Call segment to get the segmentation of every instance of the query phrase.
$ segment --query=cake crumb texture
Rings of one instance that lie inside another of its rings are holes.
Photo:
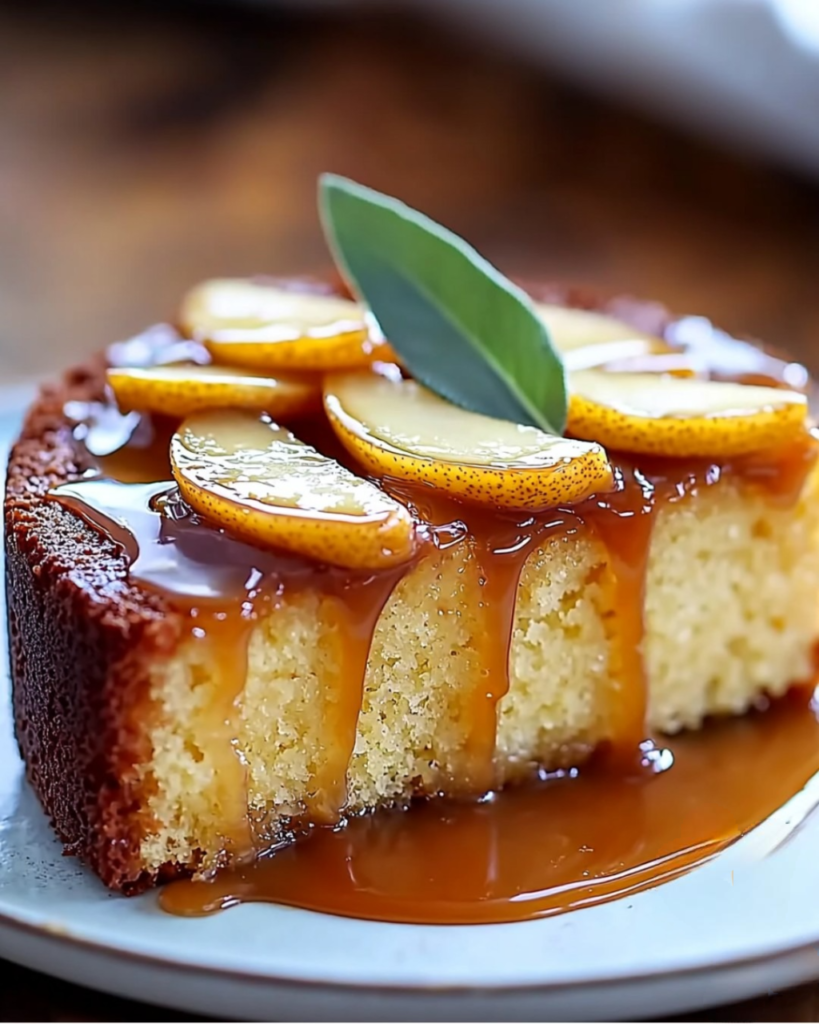
[[[764,495],[754,495],[729,480],[661,510],[654,528],[646,581],[644,656],[649,684],[649,728],[669,733],[700,726],[707,715],[743,713],[763,695],[779,696],[795,683],[810,681],[815,672],[814,653],[819,624],[819,469],[812,470],[796,508],[782,508]]]

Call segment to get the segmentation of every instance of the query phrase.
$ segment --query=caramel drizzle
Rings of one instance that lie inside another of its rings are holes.
[[[613,607],[619,610],[610,637],[610,656],[609,669],[612,685],[607,706],[610,725],[609,756],[616,766],[634,769],[639,761],[639,745],[645,738],[648,701],[648,688],[643,657],[645,587],[652,530],[656,519],[657,505],[653,499],[654,487],[639,471],[617,466],[615,473],[615,488],[610,494],[587,501],[580,512],[589,528],[601,539],[606,551],[614,589]]]
[[[438,529],[435,535],[468,545],[479,567],[478,579],[471,589],[470,605],[479,610],[482,628],[474,640],[478,648],[483,671],[467,701],[464,751],[442,787],[449,795],[486,793],[498,785],[496,750],[498,705],[510,688],[510,657],[518,588],[522,571],[530,555],[551,537],[592,532],[604,544],[614,595],[611,605],[619,611],[610,629],[610,674],[613,686],[608,696],[609,758],[611,765],[634,770],[641,758],[640,744],[645,738],[648,693],[642,656],[644,588],[651,533],[657,508],[652,483],[638,471],[627,466],[616,469],[614,489],[608,494],[591,497],[579,505],[526,516],[466,506],[435,493],[392,480],[383,481],[386,490]]]
[[[201,560],[203,528],[178,501],[173,483],[126,483],[99,477],[58,486],[49,496],[125,549],[130,565],[129,574],[147,589],[165,595],[184,615],[186,642],[204,646],[203,657],[216,679],[211,698],[198,716],[198,729],[220,753],[213,783],[213,801],[219,805],[223,848],[237,858],[246,857],[254,848],[248,815],[246,768],[235,743],[238,730],[238,703],[245,681],[249,637],[264,595],[259,587],[262,575],[249,561],[238,558],[239,544],[218,533],[215,554],[225,560],[218,566],[209,566]]]
[[[403,575],[405,567],[382,572],[356,584],[339,576],[326,593],[321,615],[334,636],[333,666],[321,681],[329,697],[325,706],[323,753],[312,778],[305,808],[308,823],[331,825],[338,823],[347,804],[347,774],[355,743],[359,715],[363,701],[364,682],[371,643],[378,619],[395,586]]]
[[[247,769],[236,742],[239,726],[239,704],[247,672],[247,657],[250,634],[259,610],[254,605],[252,613],[244,603],[240,609],[227,612],[199,608],[191,610],[191,635],[205,640],[209,663],[216,673],[215,695],[200,718],[200,727],[220,753],[213,783],[212,797],[223,812],[220,816],[223,848],[233,862],[241,862],[253,854],[255,846],[252,824],[248,813],[247,782]]]
[[[315,566],[293,565],[293,560],[235,542],[217,528],[203,523],[177,502],[167,480],[150,492],[130,481],[166,479],[169,424],[127,421],[101,402],[94,408],[66,410],[79,424],[77,435],[116,481],[84,480],[57,489],[52,496],[121,544],[129,555],[132,578],[163,592],[172,605],[189,616],[193,638],[206,641],[223,684],[205,723],[225,750],[224,800],[226,809],[226,848],[243,851],[249,847],[246,772],[236,748],[236,705],[246,677],[247,645],[262,602],[305,579],[322,590],[328,625],[339,640],[336,670],[324,683],[333,694],[327,726],[333,740],[313,781],[306,811],[316,822],[337,822],[346,803],[346,777],[355,739],[368,655],[376,622],[400,574],[384,574],[363,583],[328,569],[318,576]],[[496,786],[495,755],[498,703],[509,690],[509,658],[519,578],[528,555],[551,533],[590,530],[605,544],[618,613],[611,632],[611,746],[618,763],[634,766],[645,731],[647,696],[642,655],[644,588],[652,525],[661,502],[683,499],[698,488],[715,484],[725,472],[785,503],[795,501],[816,455],[816,444],[808,437],[791,452],[767,454],[730,464],[668,462],[638,469],[623,457],[617,468],[617,485],[610,495],[596,496],[571,509],[560,509],[523,519],[480,508],[468,508],[430,491],[384,481],[385,488],[418,510],[420,520],[436,525],[435,542],[468,544],[481,572],[472,603],[480,610],[483,629],[478,638],[484,671],[468,701],[468,725],[462,760],[452,772],[447,790],[481,794]],[[157,579],[146,553],[155,549],[168,517],[152,503],[158,496],[180,513],[175,522],[181,534],[216,540],[218,554],[204,559],[211,571],[215,564],[254,570],[210,602],[190,593],[189,564],[174,578]],[[138,344],[141,365],[164,359],[170,339],[164,336]],[[773,374],[771,359],[748,360],[749,346],[730,340],[742,349],[742,377],[757,369]],[[724,343],[717,375],[737,352]],[[104,435],[113,430],[121,439],[106,446]],[[143,515],[151,521],[147,538],[141,535]],[[783,364],[782,377],[793,372],[794,364]],[[109,488],[104,500],[92,491]],[[111,499],[112,487],[126,499]]]
[[[434,527],[432,534],[433,542],[441,549],[460,543],[469,549],[465,560],[474,559],[477,569],[471,577],[469,605],[478,612],[479,631],[472,639],[478,650],[481,669],[465,702],[463,748],[441,782],[440,791],[453,795],[483,794],[495,788],[498,782],[495,759],[498,703],[510,691],[509,660],[519,580],[526,560],[545,534],[563,522],[552,513],[538,516],[506,513],[467,506],[428,488],[415,487],[389,478],[381,483],[389,493],[410,508],[419,520]]]
[[[334,664],[322,681],[328,712],[322,758],[316,766],[305,808],[310,821],[323,824],[337,823],[346,803],[346,775],[354,745],[370,643],[379,616],[403,569],[369,575],[326,568],[322,571],[298,558],[262,551],[234,539],[192,513],[180,499],[174,483],[167,480],[156,483],[125,482],[104,477],[92,477],[59,486],[48,495],[125,549],[130,564],[129,575],[142,586],[164,596],[185,618],[191,642],[206,645],[205,659],[217,674],[216,696],[199,722],[201,730],[221,752],[213,797],[224,821],[224,850],[244,856],[254,848],[249,812],[247,770],[236,742],[239,731],[238,706],[246,679],[250,636],[257,621],[288,593],[306,585],[321,592],[323,621],[336,642]],[[133,464],[150,465],[149,455]]]
[[[509,663],[519,580],[526,560],[536,546],[539,536],[548,526],[533,517],[516,527],[506,528],[501,534],[480,527],[472,527],[476,557],[480,568],[479,593],[475,595],[475,603],[482,613],[483,629],[478,641],[484,673],[470,702],[466,751],[466,766],[461,785],[464,792],[484,792],[494,789],[497,784],[495,753],[497,733],[498,705],[510,688]]]

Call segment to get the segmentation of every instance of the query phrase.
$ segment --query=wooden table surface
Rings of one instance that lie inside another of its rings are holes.
[[[402,197],[464,234],[507,272],[581,280],[663,299],[677,310],[707,314],[729,329],[748,332],[790,349],[819,371],[819,187],[691,139],[557,83],[542,72],[412,17],[384,11],[316,18],[257,7],[34,1],[0,13],[0,381],[46,374],[172,311],[183,289],[206,275],[322,270],[329,262],[315,213],[315,180],[321,170],[335,170]],[[99,995],[0,962],[0,1016],[6,1020],[173,1019],[168,1013]],[[819,1020],[819,987],[812,986],[701,1016],[720,1020]]]

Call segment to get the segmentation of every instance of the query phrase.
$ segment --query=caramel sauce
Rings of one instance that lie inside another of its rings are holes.
[[[674,763],[669,770],[632,777],[599,765],[538,783],[509,788],[485,802],[469,803],[440,799],[417,804],[409,812],[383,811],[348,821],[343,827],[317,829],[310,838],[274,852],[249,867],[222,872],[211,882],[174,882],[161,892],[161,907],[176,914],[201,915],[247,901],[267,901],[353,917],[395,922],[455,924],[521,921],[609,901],[669,880],[721,851],[780,807],[819,770],[819,722],[804,692],[742,718],[710,723],[704,731],[675,737],[664,755]]]
[[[331,589],[323,610],[324,619],[332,625],[335,641],[335,664],[331,676],[323,678],[323,685],[330,695],[323,725],[325,756],[323,765],[314,777],[311,786],[312,795],[306,801],[306,818],[312,823],[336,823],[342,818],[347,798],[347,771],[355,742],[359,714],[362,704],[364,680],[372,638],[378,619],[394,587],[403,574],[403,569],[392,569],[364,579],[356,583],[348,579]],[[335,576],[337,584],[343,577]]]
[[[525,561],[547,532],[562,530],[566,517],[558,511],[539,516],[503,513],[499,511],[468,507],[429,488],[412,487],[399,481],[387,480],[382,482],[386,490],[412,510],[421,522],[433,525],[433,540],[440,548],[455,544],[467,544],[477,567],[475,573],[465,573],[466,594],[464,603],[476,612],[480,627],[473,641],[477,646],[481,667],[471,692],[465,695],[463,714],[465,729],[463,748],[456,764],[452,765],[442,791],[451,796],[485,793],[496,787],[495,744],[497,725],[497,705],[509,689],[509,658],[518,584]]]
[[[657,507],[654,485],[639,471],[627,465],[619,465],[615,471],[615,488],[608,494],[586,502],[579,512],[583,520],[602,542],[608,555],[614,593],[611,604],[617,611],[614,628],[610,630],[610,672],[613,683],[607,702],[607,715],[611,728],[607,753],[611,768],[623,770],[636,768],[639,758],[639,743],[644,740],[648,696],[642,656],[644,588],[652,528]]]
[[[198,716],[197,730],[210,737],[209,749],[215,751],[214,798],[221,810],[223,851],[246,858],[255,847],[247,812],[245,768],[235,748],[237,701],[244,684],[249,633],[263,597],[259,585],[263,577],[263,554],[238,543],[217,530],[204,529],[179,501],[173,484],[167,480],[156,483],[122,482],[104,476],[62,485],[52,492],[52,497],[123,547],[130,561],[129,574],[145,588],[164,594],[185,616],[188,642],[203,648],[200,661],[207,664],[210,677],[214,679],[211,696]]]
[[[121,546],[129,558],[129,576],[145,588],[163,595],[188,623],[190,641],[205,647],[201,657],[217,675],[216,698],[209,705],[200,727],[219,751],[216,798],[225,821],[225,851],[244,855],[255,849],[249,819],[244,765],[236,748],[236,704],[246,680],[248,644],[253,625],[285,595],[306,587],[321,594],[324,614],[337,640],[336,661],[330,675],[322,681],[331,711],[327,725],[326,758],[310,787],[315,795],[305,810],[314,821],[337,823],[346,801],[346,773],[354,742],[370,640],[380,613],[402,570],[370,574],[316,565],[299,558],[246,545],[193,513],[182,501],[172,480],[147,483],[96,475],[54,488],[50,496]],[[167,448],[160,432],[160,442],[130,464],[162,467],[164,478],[169,475]],[[111,461],[101,458],[99,468],[110,471]]]
[[[224,850],[239,857],[256,849],[255,862],[219,871],[210,881],[176,882],[162,892],[161,905],[174,913],[200,914],[248,900],[270,901],[378,920],[448,923],[522,920],[600,902],[659,883],[713,855],[771,814],[819,770],[819,723],[804,694],[781,701],[764,713],[715,724],[656,748],[645,734],[647,696],[642,657],[644,589],[651,534],[658,510],[729,477],[777,505],[793,506],[816,459],[819,444],[811,434],[786,450],[728,462],[614,458],[616,484],[609,493],[537,515],[516,515],[457,503],[432,490],[387,480],[381,484],[413,510],[432,545],[467,545],[477,571],[469,579],[466,601],[482,626],[476,638],[483,670],[464,702],[466,737],[462,754],[441,791],[464,800],[433,799],[410,808],[344,820],[347,766],[353,749],[367,658],[376,622],[401,573],[354,574],[243,544],[190,512],[169,479],[167,443],[174,424],[121,415],[105,402],[67,411],[97,468],[89,477],[56,489],[51,496],[125,548],[133,581],[160,594],[178,610],[218,676],[218,694],[200,725],[217,742],[225,823]],[[591,533],[606,549],[611,587],[609,741],[589,765],[494,794],[497,705],[509,688],[509,655],[519,577],[528,556],[548,538]],[[248,822],[246,771],[236,748],[236,706],[244,683],[249,635],[258,617],[301,586],[320,593],[335,645],[335,664],[323,684],[332,694],[326,726],[328,754],[310,785],[313,795],[304,809],[310,835],[271,850],[265,832]],[[720,335],[711,375],[795,385],[799,367]],[[118,348],[116,361],[163,362],[175,345],[180,359],[205,361],[169,328]],[[335,457],[338,447],[320,418],[296,433]],[[686,326],[684,344],[699,355],[704,327]]]

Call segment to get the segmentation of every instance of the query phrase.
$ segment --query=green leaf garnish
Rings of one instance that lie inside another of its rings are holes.
[[[320,177],[320,208],[324,229],[337,263],[356,292],[371,310],[383,332],[415,378],[442,397],[468,410],[562,434],[567,415],[567,391],[564,365],[529,298],[458,236],[397,200],[336,175],[325,174]]]

